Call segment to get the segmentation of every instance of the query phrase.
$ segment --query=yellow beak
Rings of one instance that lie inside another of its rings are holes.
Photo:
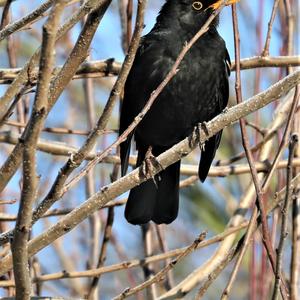
[[[218,1],[210,6],[211,7],[215,10],[217,10],[221,5],[223,1],[224,0],[219,0],[221,1]],[[227,0],[226,5],[227,6],[238,2],[241,0]]]

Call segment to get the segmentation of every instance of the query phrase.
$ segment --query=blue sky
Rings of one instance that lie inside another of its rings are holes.
[[[103,19],[92,44],[91,53],[93,59],[105,59],[113,57],[118,61],[122,61],[124,57],[120,44],[120,38],[121,34],[119,18],[116,12],[116,8],[117,2],[113,0],[113,4]],[[241,51],[242,57],[249,57],[257,54],[257,39],[254,28],[256,20],[253,20],[257,15],[259,8],[259,0],[247,1],[249,16],[239,12],[240,29],[241,39]],[[134,228],[125,222],[123,216],[123,208],[116,209],[116,222],[115,227],[118,228],[117,237],[122,244],[128,244],[128,241],[136,246],[139,242],[139,228]],[[65,99],[70,96],[65,92],[47,119],[46,126],[58,126],[64,122],[66,118],[65,112],[72,106],[72,101]],[[53,180],[57,172],[65,160],[58,160],[54,162],[47,159],[48,155],[39,153],[38,156],[38,171],[42,176],[42,180],[46,179]],[[219,30],[225,40],[232,59],[234,58],[234,50],[230,8],[225,8],[222,13]],[[144,33],[146,33],[152,28],[158,11],[163,1],[149,1],[145,21],[145,26]],[[26,2],[26,7],[23,1],[15,1],[12,6],[13,8],[13,19],[20,17],[41,3],[41,1],[34,1]],[[67,206],[74,206],[85,200],[84,185],[81,181],[75,193],[64,197],[63,201],[67,201]],[[254,71],[248,71],[243,74],[243,85],[245,98],[253,94],[252,83],[254,79]],[[270,53],[273,55],[278,55],[281,41],[278,33],[280,29],[277,21],[274,28],[274,33],[272,37]],[[263,14],[263,42],[266,34],[268,20],[271,13],[272,1],[265,1],[265,8]],[[97,89],[97,93],[95,97],[98,104],[103,106],[108,96],[108,90],[103,90]],[[9,66],[5,52],[5,47],[0,47],[0,68]],[[20,177],[17,173],[8,186],[8,190],[19,190],[19,183]],[[47,271],[52,272],[60,270],[60,264],[56,259],[47,266]],[[47,249],[43,250],[39,256],[41,258],[50,257],[54,257],[52,248],[48,247]],[[38,45],[37,41],[31,37],[25,41],[33,47],[29,50],[33,51]],[[206,183],[203,188],[207,191],[214,197],[215,193],[210,183]],[[45,224],[40,223],[34,226],[34,235],[42,231]],[[80,29],[78,25],[72,32],[71,39],[75,42]],[[262,81],[261,88],[262,89],[270,85],[270,78],[266,76]],[[71,139],[72,145],[80,146],[84,139]],[[8,207],[9,213],[16,213],[17,209],[17,205],[12,205]],[[72,233],[66,236],[65,246],[68,247],[68,241],[72,242]],[[76,125],[76,129],[84,129],[86,125],[83,121]],[[199,228],[191,228],[191,237],[199,232]],[[131,257],[138,255],[137,251],[132,246],[130,256]],[[35,29],[40,32],[44,20],[41,20]],[[28,36],[26,33],[19,33],[15,35],[20,37],[22,44],[24,41],[21,37]],[[56,139],[59,137],[47,134],[43,136],[49,139]],[[183,226],[182,220],[177,220],[173,226]],[[0,164],[4,162],[5,158],[0,149]],[[18,61],[19,66],[23,65],[25,59],[24,57]],[[0,86],[0,92],[2,95],[7,86]],[[108,263],[116,260],[115,253],[108,261]],[[48,191],[41,186],[43,194]],[[79,268],[84,268],[84,264],[79,264]],[[111,141],[115,138],[112,137],[107,140]],[[183,210],[180,215],[185,216]],[[85,259],[88,254],[84,253]],[[234,80],[234,73],[231,79]],[[250,21],[245,19],[249,17]]]

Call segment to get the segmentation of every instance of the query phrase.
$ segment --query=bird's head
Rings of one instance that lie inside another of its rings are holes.
[[[224,1],[222,0],[217,0],[219,1],[213,0],[194,1],[190,0],[183,0],[181,1],[188,5],[190,4],[194,10],[199,10],[197,11],[203,10],[201,11],[211,9],[212,11],[217,9],[221,6]],[[225,3],[225,5],[230,5],[239,2],[239,0],[227,0]]]
[[[190,0],[167,0],[161,11],[158,21],[164,23],[165,20],[170,26],[170,22],[174,24],[174,20],[178,20],[182,27],[183,27],[192,34],[194,34],[196,29],[199,29],[206,21],[212,13],[216,10],[223,4],[224,0],[204,0],[200,1]],[[226,5],[230,5],[238,2],[241,0],[227,0]],[[216,17],[214,24],[218,23],[217,19]]]

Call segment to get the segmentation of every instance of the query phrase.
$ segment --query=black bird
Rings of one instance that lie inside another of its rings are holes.
[[[150,146],[153,155],[157,156],[171,147],[189,135],[197,124],[211,119],[223,111],[227,104],[229,91],[228,80],[230,69],[230,58],[224,41],[217,32],[218,18],[215,18],[209,29],[193,46],[179,65],[179,71],[164,89],[132,134],[120,145],[121,165],[122,177],[127,171],[132,136],[134,135],[138,152],[137,166],[141,165]],[[125,85],[123,102],[120,119],[120,135],[125,130],[143,108],[150,96],[151,92],[155,90],[169,72],[185,43],[190,40],[207,20],[214,10],[220,6],[222,1],[210,0],[197,1],[187,0],[167,0],[161,9],[153,29],[146,35],[142,39],[133,64]],[[164,170],[154,177],[131,190],[125,210],[125,216],[128,222],[134,224],[145,224],[151,220],[158,224],[164,223],[168,224],[175,220],[178,214],[179,194],[180,160]],[[199,169],[199,177],[202,182],[206,179],[210,167],[221,139],[221,131],[206,142],[201,154]],[[231,0],[231,4],[238,0]]]

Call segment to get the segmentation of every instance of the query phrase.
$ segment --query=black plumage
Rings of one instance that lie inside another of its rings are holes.
[[[172,79],[155,101],[150,110],[138,125],[135,130],[121,145],[121,154],[122,176],[127,172],[131,140],[133,134],[135,139],[138,152],[137,167],[143,162],[146,153],[151,145],[153,155],[157,156],[171,147],[189,135],[197,124],[211,119],[221,112],[226,107],[228,100],[228,82],[230,59],[224,42],[216,30],[219,19],[215,19],[206,33],[197,41],[184,58],[179,67],[179,72]],[[126,82],[120,120],[120,134],[126,129],[145,105],[151,94],[163,80],[172,67],[184,44],[189,41],[207,20],[213,11],[216,1],[167,0],[157,17],[157,21],[151,32],[143,36],[132,67]],[[131,224],[144,224],[152,220],[157,224],[170,223],[176,218],[178,213],[180,161],[167,168],[154,178],[149,180],[134,188],[130,192],[125,211],[125,217]],[[199,166],[199,177],[201,181],[205,180],[221,139],[221,131],[207,141],[201,153],[201,158]]]

